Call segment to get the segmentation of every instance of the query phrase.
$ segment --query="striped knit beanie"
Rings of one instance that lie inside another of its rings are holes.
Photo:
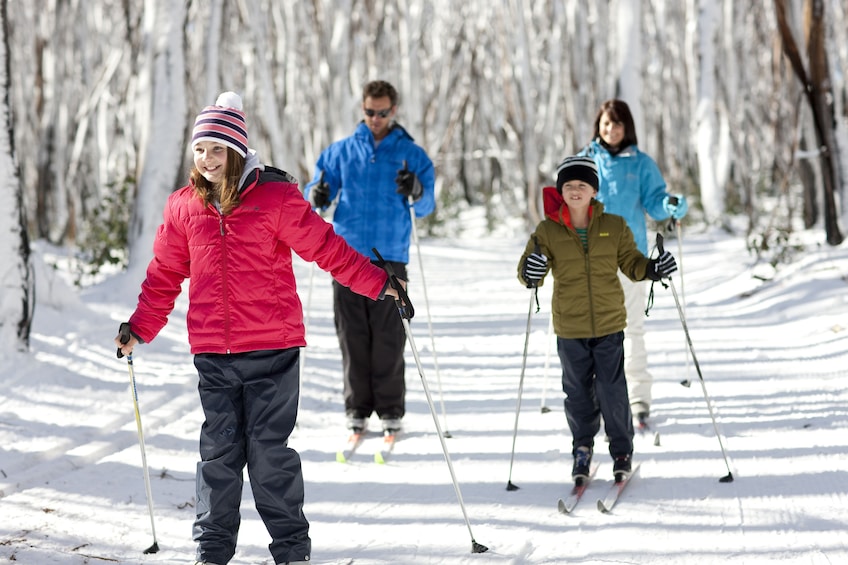
[[[223,92],[217,99],[215,105],[205,107],[196,118],[192,135],[191,145],[192,150],[199,141],[213,141],[232,148],[242,156],[246,158],[248,138],[245,114],[242,110],[242,101],[240,96],[233,92]]]
[[[558,192],[562,193],[562,186],[567,182],[573,180],[583,181],[593,187],[597,193],[599,186],[598,172],[596,164],[592,158],[584,156],[574,156],[565,158],[558,166],[557,173],[556,188]]]

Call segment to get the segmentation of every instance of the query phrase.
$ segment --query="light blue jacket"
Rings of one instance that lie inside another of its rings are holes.
[[[669,214],[664,207],[664,199],[666,195],[666,184],[656,163],[651,157],[641,151],[633,144],[614,156],[595,139],[578,154],[593,157],[598,168],[599,180],[599,191],[596,199],[604,204],[605,212],[623,216],[632,232],[638,248],[644,255],[648,255],[647,229],[645,217],[646,213],[657,221],[669,218]]]
[[[375,259],[372,248],[376,248],[385,260],[408,263],[412,221],[407,198],[397,193],[396,177],[404,162],[417,177],[423,188],[422,197],[413,204],[415,216],[419,218],[429,215],[435,208],[434,184],[435,180],[434,166],[425,152],[400,125],[395,124],[384,139],[375,147],[373,135],[363,120],[357,127],[353,135],[333,143],[324,150],[319,157],[313,179],[308,183],[303,196],[309,200],[309,193],[319,181],[323,170],[324,180],[329,186],[331,200],[339,199],[332,219],[335,231],[360,253]]]

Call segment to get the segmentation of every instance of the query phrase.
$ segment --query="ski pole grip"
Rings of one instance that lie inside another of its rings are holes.
[[[661,233],[657,233],[656,242],[657,250],[661,256],[664,251],[664,247],[663,243],[664,239]]]
[[[388,274],[391,286],[397,291],[398,296],[395,300],[396,305],[402,318],[410,320],[414,317],[414,308],[403,286],[400,282],[390,264],[385,261],[376,248],[372,248],[372,250],[380,265]]]
[[[678,221],[672,216],[668,224],[667,228],[669,232],[673,231]],[[673,195],[669,195],[668,199],[668,203],[672,205],[677,206],[679,202],[678,196]]]
[[[120,324],[119,331],[119,340],[123,345],[129,342],[131,336],[130,327],[129,323],[124,322]],[[121,359],[124,355],[120,347],[117,350],[117,357]]]

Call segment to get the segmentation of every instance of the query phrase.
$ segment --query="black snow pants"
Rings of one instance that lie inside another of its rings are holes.
[[[256,508],[272,539],[269,549],[276,563],[309,560],[311,549],[308,522],[303,513],[304,487],[300,456],[286,444],[296,422],[299,397],[299,347],[283,350],[257,351],[230,355],[197,354],[194,361],[199,375],[198,389],[205,417],[200,436],[200,457],[196,473],[197,513],[192,535],[197,543],[197,561],[227,564],[235,553],[243,487],[243,472],[246,465]]]
[[[601,415],[603,415],[605,431],[609,439],[609,452],[613,457],[632,454],[634,433],[624,369],[623,331],[597,338],[575,339],[557,338],[557,347],[562,367],[562,386],[565,394],[564,407],[568,424],[572,434],[572,453],[580,446],[593,448],[595,435],[599,432]]]
[[[346,414],[355,417],[368,418],[374,411],[382,418],[402,418],[405,413],[405,368],[404,353],[406,337],[402,321],[392,297],[376,301],[354,293],[349,289],[334,281],[334,319],[342,355],[344,382],[344,398]],[[404,263],[390,262],[395,273],[401,279],[406,279],[406,267]]]

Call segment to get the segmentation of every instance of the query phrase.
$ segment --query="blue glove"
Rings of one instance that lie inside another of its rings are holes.
[[[535,288],[545,275],[547,271],[547,257],[543,254],[534,251],[526,258],[523,266],[522,275],[526,283],[528,288]]]
[[[670,216],[676,220],[682,219],[686,214],[688,210],[688,204],[684,195],[680,194],[674,195],[666,195],[663,200],[663,206],[665,210]]]

